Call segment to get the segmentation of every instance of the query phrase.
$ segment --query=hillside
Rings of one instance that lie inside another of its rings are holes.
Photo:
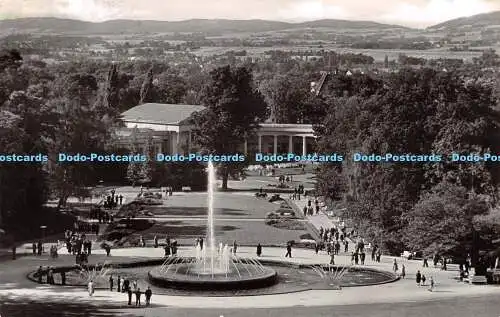
[[[262,20],[234,20],[216,19],[212,20],[204,19],[197,19],[174,22],[160,21],[124,20],[115,20],[97,23],[66,19],[52,18],[21,18],[23,19],[0,20],[0,30],[5,31],[12,31],[20,33],[26,32],[33,33],[45,33],[89,35],[107,34],[107,35],[130,34],[182,32],[191,33],[195,32],[212,33],[246,32],[257,33],[255,32],[278,31],[287,29],[304,28],[333,28],[356,29],[364,28],[375,29],[382,29],[403,28],[403,27],[364,21],[324,20],[300,23],[292,23]]]
[[[500,25],[500,11],[490,12],[491,13],[480,14],[468,17],[459,18],[451,20],[429,27],[428,28],[429,30],[444,29],[455,29],[464,27],[468,26],[477,27],[483,27],[495,25]]]

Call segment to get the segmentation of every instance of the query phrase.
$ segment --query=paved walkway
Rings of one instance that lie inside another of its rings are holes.
[[[400,264],[404,263],[409,278],[392,283],[375,286],[345,288],[341,291],[323,290],[314,290],[303,292],[276,295],[254,296],[217,297],[181,296],[153,295],[154,304],[187,308],[259,308],[309,306],[347,305],[366,303],[387,303],[413,301],[462,296],[474,296],[489,294],[500,295],[500,287],[486,285],[482,286],[465,284],[453,280],[458,272],[443,271],[434,268],[422,269],[420,262],[397,259]],[[29,287],[6,288],[7,282],[4,287],[0,287],[0,295],[21,300],[25,297],[59,301],[84,300],[106,303],[113,302],[122,304],[126,302],[126,296],[119,293],[99,290],[94,297],[89,298],[87,292],[81,288],[68,288],[44,286],[34,284]],[[323,252],[317,255],[312,250],[294,249],[292,253],[293,257],[288,262],[305,264],[328,263],[329,257]],[[111,260],[115,257],[148,257],[155,258],[163,256],[163,250],[150,248],[113,249]],[[433,276],[436,282],[436,292],[429,292],[426,287],[417,287],[413,278],[417,270],[421,270],[427,277]],[[277,259],[284,260],[284,248],[263,248],[263,259]],[[381,263],[368,262],[366,266],[386,270],[391,270],[393,257],[383,257]],[[239,247],[239,256],[248,257],[254,257],[255,247]],[[336,256],[336,263],[341,264],[346,264],[350,262],[349,256]],[[184,247],[179,250],[179,255],[193,255],[193,249]],[[8,277],[10,265],[6,265],[6,270],[0,273]],[[103,253],[103,250],[94,250],[96,254]],[[16,279],[11,282],[16,284]]]

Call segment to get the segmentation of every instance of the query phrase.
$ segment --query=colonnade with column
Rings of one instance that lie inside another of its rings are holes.
[[[257,146],[255,150],[259,153],[270,153],[274,154],[293,153],[300,155],[307,155],[311,146],[315,136],[306,135],[302,134],[290,134],[286,135],[280,134],[275,134],[257,133]],[[269,139],[267,138],[272,137],[272,148],[270,151],[270,146],[264,146],[269,144],[266,144],[264,138]],[[280,142],[279,138],[287,138],[287,142]],[[248,145],[245,141],[245,153],[248,153]],[[284,150],[281,145],[287,143]],[[300,143],[296,142],[297,137],[300,139]]]

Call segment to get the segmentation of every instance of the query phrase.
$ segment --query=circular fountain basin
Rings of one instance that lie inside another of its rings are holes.
[[[273,286],[278,280],[278,276],[276,271],[267,267],[259,267],[258,271],[254,265],[246,263],[234,263],[228,272],[220,270],[214,270],[214,272],[209,272],[201,268],[196,269],[185,263],[171,264],[168,271],[163,270],[161,267],[155,268],[148,272],[148,276],[151,283],[157,286],[168,288],[188,290],[231,290],[252,289]]]

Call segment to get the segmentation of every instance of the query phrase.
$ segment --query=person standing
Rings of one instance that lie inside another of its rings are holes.
[[[360,254],[360,257],[361,265],[364,265],[365,263],[366,254],[363,252]]]
[[[92,280],[90,280],[88,284],[88,290],[89,296],[93,296],[94,292],[94,284]]]
[[[237,244],[236,240],[234,240],[233,243],[233,253],[236,255],[238,245]]]
[[[152,296],[152,292],[149,286],[148,287],[146,291],[145,290],[146,306],[149,306],[150,305],[150,301]]]
[[[318,254],[319,250],[319,243],[317,240],[315,243],[315,253]]]
[[[32,247],[33,251],[32,249],[33,256],[36,256],[37,254],[37,245],[34,241],[32,244]]]
[[[128,300],[128,305],[133,305],[131,304],[132,300],[132,295],[133,293],[131,289],[130,288],[127,290]]]
[[[330,265],[335,265],[335,254],[332,252],[330,255]]]
[[[37,253],[40,257],[42,255],[43,249],[43,245],[41,241],[38,241],[37,246]]]
[[[110,291],[113,291],[114,282],[113,277],[114,276],[110,275],[109,280],[109,285]]]
[[[257,250],[256,252],[258,257],[260,257],[262,253],[262,247],[260,243],[257,245]]]
[[[434,290],[435,282],[432,276],[430,278],[430,286],[429,291],[433,292],[432,291]]]
[[[416,280],[417,286],[420,286],[421,285],[422,275],[420,271],[417,271],[416,276]]]
[[[136,305],[136,307],[140,307],[141,305],[141,293],[140,288],[137,288],[136,292],[135,290],[136,301],[135,307]]]
[[[401,278],[404,279],[406,274],[405,267],[404,263],[402,266],[401,274]]]
[[[287,244],[286,250],[287,248],[287,252],[285,256],[286,257],[290,257],[290,258],[292,257],[291,253],[292,249],[291,243],[289,241]]]
[[[157,248],[158,246],[158,239],[156,235],[154,237],[154,248]]]
[[[425,258],[423,260],[423,266],[424,268],[429,267],[428,264],[428,260],[429,259]]]
[[[394,259],[393,266],[393,271],[396,272],[398,271],[398,264],[396,259]]]
[[[422,286],[425,286],[426,279],[425,275],[422,275]]]
[[[42,266],[39,266],[38,270],[37,271],[36,275],[38,279],[38,283],[42,284],[43,280],[42,281],[43,277],[43,270]]]
[[[133,287],[134,292],[137,291],[138,287],[137,282],[135,279],[132,284],[132,289]]]
[[[117,292],[121,292],[121,279],[119,275],[118,274],[117,281]]]

